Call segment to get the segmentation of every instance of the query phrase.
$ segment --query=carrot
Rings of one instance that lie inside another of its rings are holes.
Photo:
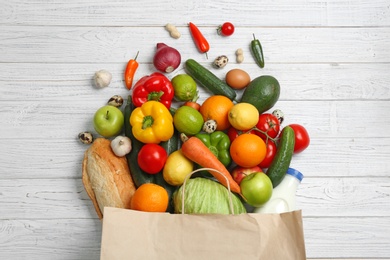
[[[186,101],[183,105],[191,107],[199,111],[201,106],[201,104],[197,103],[198,98],[199,100],[199,95],[198,90],[197,92],[193,99]]]
[[[191,107],[199,111],[201,106],[199,103],[192,101],[186,101],[183,105]]]
[[[183,154],[189,159],[198,164],[202,167],[215,169],[223,174],[223,176],[214,171],[209,171],[218,181],[226,187],[228,187],[228,182],[230,186],[230,190],[239,194],[241,193],[240,186],[235,182],[230,173],[226,168],[201,140],[195,137],[191,137],[186,141],[184,142],[181,148]]]
[[[126,86],[126,87],[129,91],[131,89],[134,76],[135,73],[138,67],[138,63],[136,60],[138,56],[139,52],[137,52],[136,56],[134,59],[130,59],[127,64],[125,71],[124,78]]]

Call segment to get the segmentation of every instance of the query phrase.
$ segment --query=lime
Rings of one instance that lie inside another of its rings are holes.
[[[169,155],[164,166],[163,171],[163,177],[166,182],[171,185],[175,186],[182,185],[187,175],[193,171],[193,162],[186,157],[185,157],[181,151],[182,150],[177,150],[175,151]]]
[[[192,77],[186,74],[179,74],[172,78],[171,82],[174,89],[174,94],[176,99],[180,101],[188,101],[194,99],[197,94],[197,87],[196,83]]]
[[[174,125],[178,131],[187,135],[191,136],[196,134],[200,132],[203,126],[204,121],[202,116],[199,111],[191,107],[187,106],[180,106],[176,111],[174,115],[173,120]]]

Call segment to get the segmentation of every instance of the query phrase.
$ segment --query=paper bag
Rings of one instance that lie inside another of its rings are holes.
[[[306,259],[301,210],[279,214],[259,214],[253,213],[234,215],[210,214],[205,215],[188,214],[150,213],[138,211],[106,207],[104,210],[103,227],[101,245],[101,260],[130,259],[186,259],[202,259],[222,260],[232,259],[236,260],[265,259],[275,260]]]

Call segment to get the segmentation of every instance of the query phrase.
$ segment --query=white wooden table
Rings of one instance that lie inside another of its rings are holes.
[[[81,164],[83,153],[87,147],[78,141],[78,132],[92,129],[92,116],[113,94],[128,95],[122,80],[123,71],[127,61],[140,51],[136,80],[154,70],[151,62],[156,42],[164,42],[180,50],[183,60],[194,58],[210,68],[210,62],[218,55],[227,54],[232,60],[224,70],[213,70],[221,78],[229,68],[239,67],[248,71],[252,77],[269,74],[277,78],[282,86],[281,96],[276,106],[286,113],[286,123],[300,123],[307,127],[312,139],[310,147],[304,152],[294,157],[292,165],[306,175],[298,191],[298,203],[303,212],[307,255],[309,259],[390,258],[390,115],[390,1],[380,0],[337,1],[333,0],[261,1],[193,1],[117,1],[96,0],[91,1],[1,1],[0,22],[0,164],[0,259],[98,259],[100,251],[101,224],[81,183]],[[189,21],[196,23],[210,42],[209,60],[196,50],[187,27]],[[248,48],[253,32],[263,43],[266,65],[262,70],[255,65]],[[92,75],[99,69],[109,70],[114,76],[109,88],[97,89],[92,86]],[[223,38],[215,33],[216,26],[228,20],[237,25],[234,36]],[[163,26],[168,22],[176,25],[183,36],[177,40],[170,38]],[[235,65],[234,50],[244,48],[245,63]],[[183,72],[182,65],[175,73]]]

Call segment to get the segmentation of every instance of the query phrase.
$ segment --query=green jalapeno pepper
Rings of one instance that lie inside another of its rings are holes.
[[[228,167],[231,162],[231,158],[229,150],[230,148],[230,143],[231,143],[229,138],[228,135],[221,131],[216,131],[210,134],[206,133],[200,133],[194,136],[198,138],[213,152],[213,153],[225,167]]]
[[[255,36],[253,33],[253,38],[254,38],[251,42],[251,47],[252,53],[254,57],[256,62],[260,68],[263,68],[264,66],[264,59],[263,52],[261,44],[259,40],[255,38]]]

